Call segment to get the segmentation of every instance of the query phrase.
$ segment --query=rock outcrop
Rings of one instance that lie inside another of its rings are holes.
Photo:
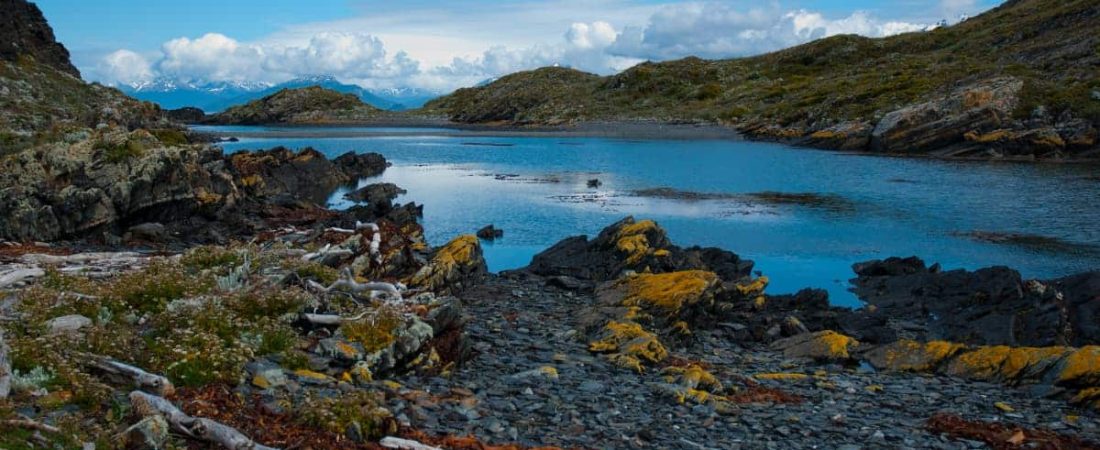
[[[735,281],[750,275],[753,265],[752,261],[743,260],[735,254],[720,249],[694,247],[685,249],[672,245],[663,229],[651,220],[635,221],[633,217],[628,217],[606,228],[595,239],[589,240],[586,235],[567,238],[534,257],[530,265],[523,270],[543,276],[566,276],[584,280],[597,281],[613,280],[626,271],[659,273],[680,270],[698,269],[712,271],[724,280]]]
[[[16,61],[21,57],[28,57],[62,72],[80,78],[79,72],[69,59],[69,53],[65,47],[56,41],[53,31],[40,10],[35,4],[22,0],[1,0],[0,11],[4,11],[4,19],[0,21],[0,60]]]
[[[465,235],[456,238],[433,252],[429,261],[416,273],[408,281],[409,286],[443,294],[453,294],[458,293],[484,279],[488,272],[479,241],[475,235]]]
[[[256,152],[242,152],[228,156],[228,162],[240,176],[243,187],[251,194],[273,197],[284,195],[305,199],[323,206],[336,187],[352,184],[359,179],[378,175],[384,171],[387,166],[385,159],[377,154],[360,154],[350,153],[331,160],[315,149],[309,148],[296,152],[282,147]]]
[[[859,277],[853,280],[855,293],[875,309],[874,315],[889,318],[899,335],[921,340],[945,340],[973,345],[1043,346],[1095,344],[1099,342],[1097,296],[1100,291],[1100,274],[1092,272],[1050,281],[1024,280],[1019,273],[1006,267],[994,267],[971,271],[962,270],[942,271],[937,264],[929,268],[918,257],[889,259],[858,264],[853,267]]]

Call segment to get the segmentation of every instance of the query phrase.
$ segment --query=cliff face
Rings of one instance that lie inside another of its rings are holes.
[[[15,61],[22,56],[29,56],[41,63],[79,78],[81,73],[70,63],[69,53],[65,47],[56,41],[52,29],[37,6],[24,0],[0,0],[0,11],[4,12],[4,20],[0,20],[0,60]]]
[[[1100,3],[1093,1],[1016,0],[954,26],[878,39],[840,35],[757,57],[713,61],[693,58],[657,63],[643,63],[614,76],[600,77],[566,69],[547,68],[514,74],[483,87],[464,89],[426,105],[426,111],[445,114],[459,122],[506,122],[514,124],[564,124],[592,120],[708,121],[728,124],[755,138],[780,140],[827,148],[968,157],[1001,157],[1012,158],[1096,156],[1100,121],[1100,38]],[[514,100],[520,91],[523,101]]]
[[[234,107],[206,119],[207,123],[249,125],[282,123],[293,124],[316,123],[344,123],[368,120],[382,113],[382,111],[363,102],[353,94],[347,94],[316,86],[302,88],[284,89],[258,100]]]

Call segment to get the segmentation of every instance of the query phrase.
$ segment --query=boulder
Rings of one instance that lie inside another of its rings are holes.
[[[419,288],[442,295],[457,293],[481,281],[488,273],[487,266],[483,257],[480,243],[477,237],[473,235],[465,235],[454,239],[442,247],[434,251],[428,263],[409,279],[408,286]]]
[[[589,240],[587,236],[578,236],[567,238],[535,256],[524,270],[542,276],[569,276],[580,280],[597,281],[612,280],[629,271],[658,273],[697,269],[714,272],[725,281],[737,281],[749,276],[753,266],[752,261],[743,260],[733,253],[719,249],[694,247],[685,249],[672,245],[665,231],[651,220],[636,221],[633,217],[628,217],[602,230],[595,239]]]
[[[361,209],[356,210],[356,215],[365,214],[373,218],[381,217],[385,216],[394,210],[393,200],[400,195],[407,193],[407,191],[392,183],[377,183],[370,184],[345,195],[345,198],[362,204]]]
[[[859,346],[859,342],[853,338],[828,330],[811,333],[805,333],[775,341],[769,347],[774,350],[782,351],[785,357],[792,358],[806,358],[821,361],[842,362],[851,360],[855,348]]]

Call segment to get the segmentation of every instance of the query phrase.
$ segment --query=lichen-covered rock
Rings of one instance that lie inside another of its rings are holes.
[[[65,316],[57,317],[46,322],[45,326],[47,327],[49,334],[54,335],[75,333],[84,328],[92,325],[92,320],[86,317],[79,315],[67,315]]]
[[[376,154],[358,155],[352,151],[331,161],[315,149],[307,148],[297,152],[281,147],[255,152],[241,152],[229,156],[228,161],[238,174],[243,190],[253,195],[270,197],[281,196],[304,199],[323,205],[335,188],[381,173],[387,166],[385,159]]]
[[[736,281],[748,276],[753,266],[753,262],[740,259],[737,255],[720,249],[696,247],[685,249],[672,245],[663,229],[651,220],[636,221],[633,217],[628,217],[602,230],[595,239],[589,240],[585,235],[567,238],[534,257],[531,264],[524,270],[543,276],[567,276],[583,280],[598,281],[614,280],[627,271],[659,273],[696,269],[714,272],[725,281]]]
[[[804,144],[814,147],[841,150],[865,150],[869,144],[873,128],[870,123],[862,121],[844,122],[815,132],[805,139]]]
[[[409,279],[408,285],[443,295],[457,293],[483,279],[487,273],[487,266],[484,259],[478,238],[473,235],[465,235],[457,238],[434,251],[428,263]]]
[[[860,345],[856,339],[829,330],[802,334],[778,340],[771,344],[772,349],[782,351],[785,356],[791,358],[807,358],[822,361],[837,361],[841,362],[851,360],[853,351]]]
[[[938,367],[965,347],[961,344],[944,341],[935,341],[924,343],[908,340],[900,340],[889,344],[876,347],[862,355],[875,368],[881,370],[923,372],[933,371]]]
[[[960,88],[948,95],[910,106],[888,113],[878,122],[871,134],[871,150],[892,153],[925,153],[960,144],[966,144],[965,134],[977,130],[994,130],[1002,127],[1015,109],[1023,82],[1010,76],[983,81]]]
[[[668,350],[660,341],[656,335],[646,330],[639,324],[627,321],[609,321],[602,329],[595,340],[589,344],[589,350],[593,352],[607,354],[610,360],[621,367],[632,369],[638,372],[644,372],[643,363],[657,364],[668,357]]]

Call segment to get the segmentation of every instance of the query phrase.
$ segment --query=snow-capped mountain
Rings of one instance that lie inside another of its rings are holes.
[[[256,82],[185,82],[168,79],[161,79],[129,85],[118,86],[121,90],[138,99],[154,102],[167,109],[175,109],[187,106],[197,107],[208,113],[219,112],[233,106],[246,103],[274,93],[286,88],[297,88],[315,85],[345,93],[351,93],[361,98],[364,102],[381,109],[398,110],[418,108],[428,101],[443,94],[417,88],[403,87],[380,89],[367,89],[356,85],[343,83],[331,76],[310,76],[298,78],[279,84]]]

